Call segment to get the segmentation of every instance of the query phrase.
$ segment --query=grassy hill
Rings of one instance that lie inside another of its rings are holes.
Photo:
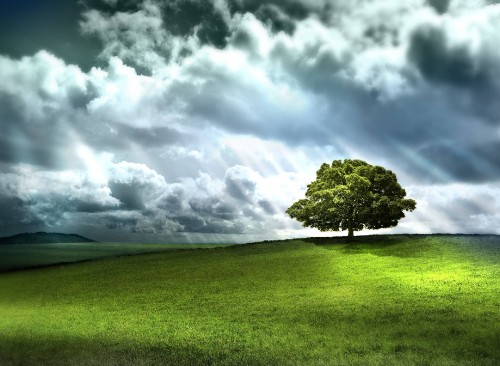
[[[0,274],[0,365],[137,365],[498,365],[500,360],[500,238],[495,236],[374,236],[357,239],[356,243],[346,244],[342,239],[296,240],[200,250],[187,250],[118,258],[34,270]]]

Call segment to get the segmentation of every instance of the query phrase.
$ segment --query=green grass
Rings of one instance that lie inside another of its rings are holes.
[[[176,249],[185,249],[208,248],[220,246],[224,246],[224,244],[149,244],[127,243],[94,243],[61,243],[39,244],[4,244],[0,245],[0,272],[51,265],[60,263],[79,262],[109,257],[113,257],[166,251]]]
[[[156,364],[195,365],[500,365],[500,241],[498,237],[413,236],[359,237],[355,243],[347,244],[340,240],[290,241],[201,250],[186,250],[117,258],[10,273],[0,274],[0,365],[152,365]]]

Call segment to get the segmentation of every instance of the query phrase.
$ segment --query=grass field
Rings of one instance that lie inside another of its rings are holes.
[[[225,244],[153,244],[131,243],[115,243],[88,242],[84,243],[61,243],[39,244],[4,244],[0,245],[0,272],[51,265],[54,264],[86,261],[109,257],[114,257],[166,251],[177,249],[186,249],[209,248],[223,246]]]
[[[18,272],[0,274],[0,365],[7,365],[369,365],[500,365],[500,237],[489,236],[374,236],[357,239],[355,243],[347,244],[341,239],[296,240],[201,250],[186,250],[108,259]]]

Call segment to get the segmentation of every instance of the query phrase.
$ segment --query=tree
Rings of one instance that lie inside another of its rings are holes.
[[[306,198],[299,200],[285,211],[290,217],[302,222],[304,226],[317,228],[321,231],[340,231],[347,230],[349,240],[354,236],[354,231],[365,229],[376,229],[392,227],[396,226],[401,218],[405,217],[404,211],[413,211],[416,207],[416,202],[412,199],[405,198],[407,192],[399,185],[395,173],[380,166],[374,166],[360,160],[347,160],[334,160],[331,165],[323,164],[317,172],[317,179],[309,184],[305,194]]]

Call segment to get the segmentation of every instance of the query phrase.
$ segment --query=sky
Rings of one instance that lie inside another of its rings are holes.
[[[5,0],[0,3],[0,236],[36,231],[75,233],[105,241],[210,242],[239,242],[321,235],[286,216],[285,209],[302,196],[321,164],[340,159],[361,159],[394,171],[409,197],[417,200],[417,211],[407,213],[396,228],[379,230],[373,233],[500,233],[500,3],[484,0],[268,0],[136,0]]]

